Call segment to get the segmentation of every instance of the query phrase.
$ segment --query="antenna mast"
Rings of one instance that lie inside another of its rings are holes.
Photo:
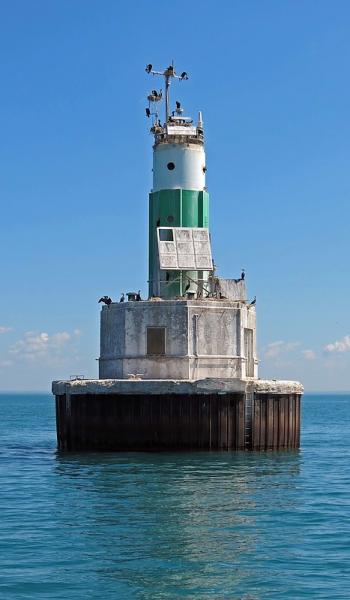
[[[186,72],[182,72],[181,75],[177,75],[175,71],[173,62],[163,71],[159,71],[153,70],[152,64],[148,64],[145,69],[148,74],[164,76],[165,80],[165,123],[168,123],[170,112],[170,92],[171,78],[174,78],[183,81],[188,79],[188,76]]]

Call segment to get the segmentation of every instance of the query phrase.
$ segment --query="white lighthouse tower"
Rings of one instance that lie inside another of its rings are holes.
[[[153,157],[153,186],[149,198],[149,289],[150,297],[175,298],[181,296],[185,293],[197,296],[208,290],[205,285],[213,268],[209,240],[209,197],[205,183],[206,164],[205,159],[203,121],[199,112],[197,125],[190,117],[185,117],[181,103],[176,100],[174,110],[170,112],[170,83],[172,79],[183,81],[189,79],[185,71],[178,77],[172,64],[163,71],[154,71],[149,64],[145,71],[154,75],[159,75],[165,78],[165,112],[163,124],[159,118],[158,107],[164,97],[162,91],[153,90],[148,96],[149,106],[146,110],[147,116],[152,118],[151,132],[154,136]]]

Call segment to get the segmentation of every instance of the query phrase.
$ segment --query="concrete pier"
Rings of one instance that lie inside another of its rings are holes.
[[[176,380],[123,380],[108,379],[100,380],[53,381],[53,392],[56,398],[57,434],[59,449],[69,451],[115,451],[136,450],[141,451],[178,450],[274,450],[299,448],[300,439],[300,399],[303,389],[299,383],[287,381],[246,380],[234,379],[207,379],[194,381]]]

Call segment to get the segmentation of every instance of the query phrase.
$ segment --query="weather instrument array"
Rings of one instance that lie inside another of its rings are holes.
[[[184,70],[181,75],[177,75],[173,63],[162,71],[155,71],[152,64],[147,64],[145,69],[148,74],[163,76],[165,80],[165,123],[168,123],[170,116],[170,91],[171,79],[177,79],[180,81],[188,80],[188,74]],[[149,105],[146,109],[146,117],[154,116],[157,124],[158,124],[158,112],[156,108],[158,102],[162,101],[163,95],[162,90],[158,91],[154,89],[147,97]],[[180,102],[176,101],[176,108],[174,112],[180,117],[183,111]]]

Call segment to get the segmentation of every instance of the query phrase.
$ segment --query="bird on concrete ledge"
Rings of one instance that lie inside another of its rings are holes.
[[[254,296],[253,300],[250,302],[249,307],[252,306],[254,306],[256,303],[256,296]]]
[[[240,281],[244,281],[245,279],[245,269],[242,269],[241,275],[239,279],[234,279],[235,283],[239,283]]]
[[[138,293],[136,295],[136,301],[140,301],[142,300],[140,290],[138,290]]]
[[[101,297],[98,302],[99,303],[103,302],[105,304],[108,306],[112,303],[112,299],[108,296],[104,295],[106,296]]]
[[[125,298],[125,294],[123,292],[122,294],[119,301],[120,303],[124,302]]]

